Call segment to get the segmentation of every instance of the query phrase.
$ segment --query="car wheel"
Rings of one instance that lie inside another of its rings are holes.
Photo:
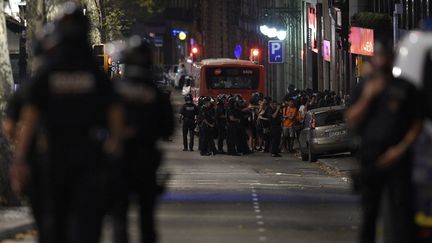
[[[313,153],[310,146],[308,144],[308,156],[309,162],[316,162],[317,160],[315,153],[314,155]]]

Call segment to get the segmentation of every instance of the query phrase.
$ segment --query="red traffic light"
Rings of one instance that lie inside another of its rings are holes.
[[[199,51],[197,47],[193,47],[192,49],[192,53],[195,54],[199,53],[197,52]]]
[[[255,57],[259,56],[260,52],[259,49],[251,49],[251,53],[253,57]]]

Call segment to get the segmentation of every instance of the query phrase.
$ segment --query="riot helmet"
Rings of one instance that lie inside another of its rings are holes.
[[[83,8],[76,3],[69,1],[60,6],[60,13],[57,17],[54,23],[55,27],[55,35],[59,42],[62,43],[66,42],[72,44],[78,44],[81,42],[88,43],[88,34],[90,30],[90,22],[88,18],[84,14]]]

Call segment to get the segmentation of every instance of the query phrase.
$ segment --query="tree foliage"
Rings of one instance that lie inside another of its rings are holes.
[[[111,41],[122,37],[129,34],[130,29],[135,22],[141,21],[156,13],[163,11],[167,4],[168,0],[100,0],[105,2],[101,5],[103,6],[102,12],[106,13],[104,23],[103,38],[107,41]]]

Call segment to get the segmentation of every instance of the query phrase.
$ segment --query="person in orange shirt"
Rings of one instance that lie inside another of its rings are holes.
[[[298,117],[298,111],[294,103],[293,99],[287,99],[283,102],[287,105],[282,109],[283,115],[283,137],[281,145],[281,147],[287,149],[290,153],[294,153],[295,152],[293,148],[295,137],[295,131],[294,126],[297,121]]]

